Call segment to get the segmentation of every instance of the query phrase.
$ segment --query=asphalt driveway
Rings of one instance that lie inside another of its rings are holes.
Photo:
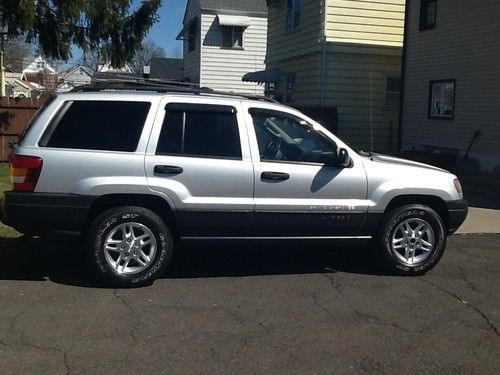
[[[369,248],[311,243],[252,246],[248,243],[190,248],[177,255],[170,276],[144,288],[114,290],[100,287],[87,277],[74,248],[33,240],[0,240],[0,374],[36,373],[58,374],[101,373],[305,373],[432,373],[495,374],[500,367],[500,235],[461,235],[450,237],[448,248],[440,264],[424,277],[392,277],[381,273]]]

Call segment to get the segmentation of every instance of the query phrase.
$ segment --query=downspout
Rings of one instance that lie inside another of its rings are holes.
[[[402,58],[401,69],[400,92],[399,116],[398,137],[398,150],[401,154],[402,150],[402,142],[403,120],[403,109],[404,101],[405,85],[406,65],[407,47],[408,39],[408,35],[409,23],[408,25],[409,17],[409,6],[410,0],[405,0],[405,13],[404,30],[403,43]]]
[[[321,40],[321,48],[320,71],[320,106],[323,107],[325,106],[325,88],[326,82],[325,84],[326,72],[326,49],[327,39],[326,35],[327,21],[327,0],[323,0],[323,20]]]

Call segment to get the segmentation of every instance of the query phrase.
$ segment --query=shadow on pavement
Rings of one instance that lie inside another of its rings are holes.
[[[200,245],[185,245],[175,253],[172,264],[165,278],[184,278],[229,277],[343,272],[380,275],[385,274],[377,262],[374,249],[369,246],[323,242],[299,241],[301,242],[261,242],[231,243],[217,242]],[[25,237],[16,239],[0,238],[0,280],[52,281],[61,284],[95,288],[108,287],[97,281],[96,275],[92,274],[86,262],[86,258],[82,249],[75,245],[47,241]]]

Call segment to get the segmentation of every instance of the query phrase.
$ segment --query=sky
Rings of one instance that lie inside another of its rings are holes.
[[[182,42],[174,40],[182,28],[182,21],[187,0],[164,0],[163,5],[159,11],[159,22],[153,26],[147,38],[154,41],[166,51],[168,57],[172,56],[177,52],[182,54]],[[177,57],[183,57],[181,55]]]

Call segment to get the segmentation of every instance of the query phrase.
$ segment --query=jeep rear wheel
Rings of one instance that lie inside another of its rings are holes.
[[[163,274],[170,262],[173,246],[172,235],[160,217],[156,213],[144,208],[131,206],[116,208],[106,211],[94,220],[89,231],[88,239],[92,264],[99,274],[109,284],[123,286],[139,286],[150,283],[155,279]]]
[[[378,236],[378,241],[387,265],[390,270],[399,274],[412,275],[424,273],[436,265],[444,252],[446,244],[445,228],[441,217],[429,207],[415,204],[403,206],[387,213],[381,224]]]

